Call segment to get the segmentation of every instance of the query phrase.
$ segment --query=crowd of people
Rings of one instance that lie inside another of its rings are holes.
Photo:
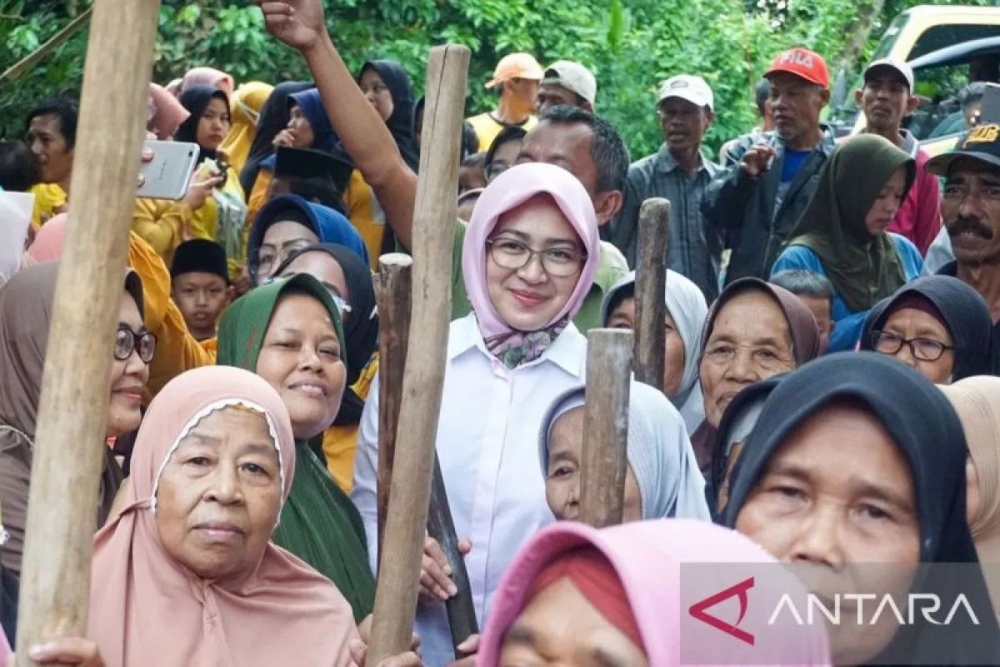
[[[425,540],[413,647],[381,667],[568,664],[669,667],[701,655],[702,664],[1000,664],[1000,119],[964,114],[965,132],[953,150],[931,158],[903,126],[918,103],[913,72],[905,63],[878,59],[867,67],[856,100],[866,122],[861,133],[841,138],[820,119],[830,96],[830,75],[822,55],[795,46],[777,55],[754,91],[761,124],[726,143],[717,162],[702,141],[719,111],[711,86],[697,72],[673,73],[650,102],[664,139],[656,153],[631,162],[624,129],[600,116],[597,79],[582,63],[562,59],[544,68],[527,52],[502,57],[486,86],[497,94],[495,108],[470,116],[463,126],[451,280],[453,299],[436,449],[481,633],[454,644],[444,603],[459,593],[451,564],[434,538]],[[207,66],[149,91],[148,136],[198,145],[198,166],[181,200],[136,199],[109,378],[95,378],[94,390],[110,392],[86,634],[34,646],[14,646],[39,400],[59,264],[71,218],[77,102],[62,98],[40,104],[26,118],[25,137],[0,142],[0,213],[6,226],[26,230],[0,258],[0,661],[15,648],[46,664],[175,667],[181,665],[364,665],[379,563],[379,320],[373,277],[379,255],[412,249],[420,152],[424,105],[400,63],[374,59],[351,73],[326,29],[319,0],[260,2],[269,33],[303,55],[311,82],[243,82]],[[588,329],[636,327],[638,211],[653,196],[671,202],[662,383],[630,386],[623,525],[599,529],[580,524]],[[698,643],[686,629],[685,578],[701,572],[724,588],[726,567],[749,564],[779,572],[770,584],[793,595],[961,596],[973,616],[880,623],[779,624],[748,653],[726,633]],[[33,211],[4,200],[32,194]]]

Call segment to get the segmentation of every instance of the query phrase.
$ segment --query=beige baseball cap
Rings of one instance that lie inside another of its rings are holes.
[[[513,53],[502,58],[497,65],[492,79],[486,84],[485,88],[492,88],[507,81],[520,78],[540,81],[544,76],[543,69],[534,57],[527,53]]]
[[[560,86],[575,93],[587,101],[592,105],[596,104],[597,86],[596,78],[587,68],[578,62],[564,60],[560,60],[550,65],[546,70],[541,83],[549,83]]]
[[[714,96],[710,87],[702,77],[688,75],[678,75],[664,81],[660,88],[658,103],[670,98],[678,98],[683,99],[699,107],[707,107],[714,112]]]

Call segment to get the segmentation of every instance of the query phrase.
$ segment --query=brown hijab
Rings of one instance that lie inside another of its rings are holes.
[[[769,296],[775,301],[784,314],[791,334],[793,358],[797,367],[817,357],[819,350],[819,333],[816,321],[810,310],[800,298],[786,289],[753,277],[745,277],[737,280],[728,285],[712,305],[706,318],[699,347],[699,365],[716,320],[723,307],[736,296],[752,291],[760,292]],[[717,431],[706,419],[690,438],[696,455],[699,467],[706,474],[710,468],[711,456]]]
[[[59,265],[53,262],[29,267],[18,272],[0,291],[0,514],[0,521],[9,534],[9,539],[0,549],[0,563],[15,576],[19,576],[23,550],[32,456],[48,335]],[[106,520],[121,479],[121,472],[107,448],[101,487],[102,496],[96,528]],[[125,281],[125,288],[135,299],[141,314],[143,310],[142,287],[137,274],[130,272]]]

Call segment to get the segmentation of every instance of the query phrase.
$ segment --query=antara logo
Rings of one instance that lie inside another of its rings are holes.
[[[755,581],[754,577],[750,577],[738,583],[696,603],[689,608],[689,613],[692,617],[733,637],[752,646],[756,643],[754,635],[738,627],[745,616],[748,608],[748,591],[754,587]],[[737,597],[740,607],[739,617],[734,625],[706,612],[708,609],[732,597]]]

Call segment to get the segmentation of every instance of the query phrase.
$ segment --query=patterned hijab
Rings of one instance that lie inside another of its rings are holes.
[[[510,369],[541,357],[580,309],[592,285],[600,261],[600,242],[596,215],[589,196],[578,179],[561,167],[540,163],[519,165],[504,172],[485,189],[477,204],[464,239],[462,265],[465,287],[481,333],[489,351]],[[504,321],[494,306],[489,295],[486,274],[488,256],[486,244],[501,218],[537,195],[546,195],[554,201],[579,237],[586,256],[575,289],[560,311],[543,328],[533,331],[516,330]]]

